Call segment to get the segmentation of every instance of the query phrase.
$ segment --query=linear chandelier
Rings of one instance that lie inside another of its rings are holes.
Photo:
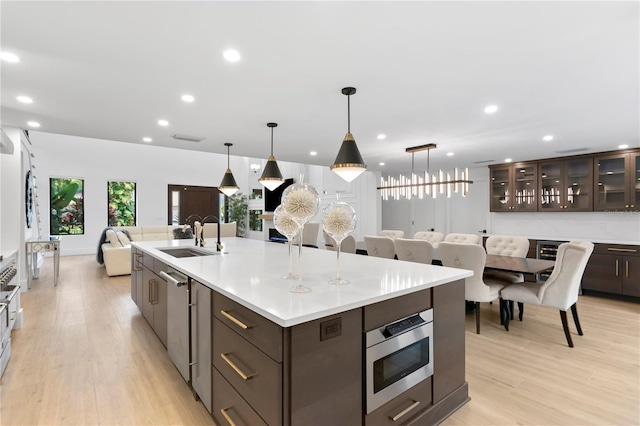
[[[458,168],[454,168],[453,178],[449,172],[445,173],[439,169],[437,174],[430,175],[430,150],[436,148],[437,144],[427,144],[425,145],[406,148],[405,152],[412,153],[412,169],[410,178],[401,174],[396,178],[388,175],[387,179],[381,178],[381,185],[376,189],[381,190],[381,196],[383,200],[388,200],[390,197],[397,200],[403,197],[409,200],[414,197],[422,199],[426,196],[430,196],[435,199],[438,193],[451,197],[451,192],[460,193],[464,198],[469,190],[469,185],[473,183],[470,179],[468,168],[461,172],[459,172]],[[414,156],[416,152],[424,151],[427,150],[427,169],[422,177],[414,173]]]

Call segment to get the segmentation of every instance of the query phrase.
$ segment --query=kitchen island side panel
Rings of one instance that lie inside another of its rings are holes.
[[[433,404],[437,403],[465,384],[465,280],[459,280],[448,284],[432,288],[432,301],[434,309],[434,365],[433,388]]]
[[[295,326],[290,329],[289,356],[290,363],[288,375],[289,385],[289,400],[291,415],[289,424],[311,426],[315,425],[322,426],[358,425],[362,423],[362,347],[362,309],[355,309],[345,312]]]

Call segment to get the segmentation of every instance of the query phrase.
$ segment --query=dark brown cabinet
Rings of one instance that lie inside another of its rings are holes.
[[[595,157],[594,166],[595,177],[594,182],[594,211],[624,211],[639,210],[638,202],[640,202],[640,153],[635,151],[604,155]]]
[[[537,172],[538,168],[536,163],[518,163],[512,164],[490,167],[491,191],[490,212],[529,212],[537,210]]]
[[[582,288],[585,293],[590,290],[618,295],[640,297],[640,246],[623,245],[596,244],[593,253],[590,258],[584,273],[582,283]]]
[[[538,186],[539,190],[538,205],[538,211],[592,211],[593,207],[593,159],[581,157],[564,160],[544,161],[539,163],[539,175]]]

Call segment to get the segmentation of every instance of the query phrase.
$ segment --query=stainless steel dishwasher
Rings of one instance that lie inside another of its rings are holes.
[[[187,383],[191,386],[190,350],[191,346],[190,337],[190,287],[191,285],[188,277],[168,267],[168,271],[160,271],[160,276],[167,281],[167,294],[168,298],[167,305],[167,351],[174,364]]]

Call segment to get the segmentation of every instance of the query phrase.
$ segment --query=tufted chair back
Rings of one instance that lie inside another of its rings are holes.
[[[594,243],[578,241],[573,241],[568,243],[564,243],[559,246],[556,258],[556,262],[552,273],[538,291],[538,296],[542,305],[556,308],[560,310],[566,310],[577,302],[580,283],[589,258],[594,248]]]
[[[487,238],[485,245],[487,254],[525,258],[528,252],[530,244],[528,239],[524,237],[510,236],[491,236]]]
[[[473,244],[480,245],[480,236],[473,234],[453,233],[449,233],[451,234],[447,234],[443,241],[447,242],[461,244]]]
[[[427,240],[395,238],[394,242],[396,255],[399,260],[429,264],[431,264],[433,257],[433,246]]]
[[[444,234],[439,232],[425,231],[420,231],[415,233],[414,238],[415,239],[425,240],[429,242],[436,249],[438,243],[444,240]]]
[[[404,231],[400,230],[384,230],[380,231],[379,236],[383,236],[388,237],[393,239],[398,238],[402,238],[404,235]]]
[[[387,258],[392,259],[395,257],[395,248],[393,239],[383,236],[365,236],[364,238],[368,256]]]

